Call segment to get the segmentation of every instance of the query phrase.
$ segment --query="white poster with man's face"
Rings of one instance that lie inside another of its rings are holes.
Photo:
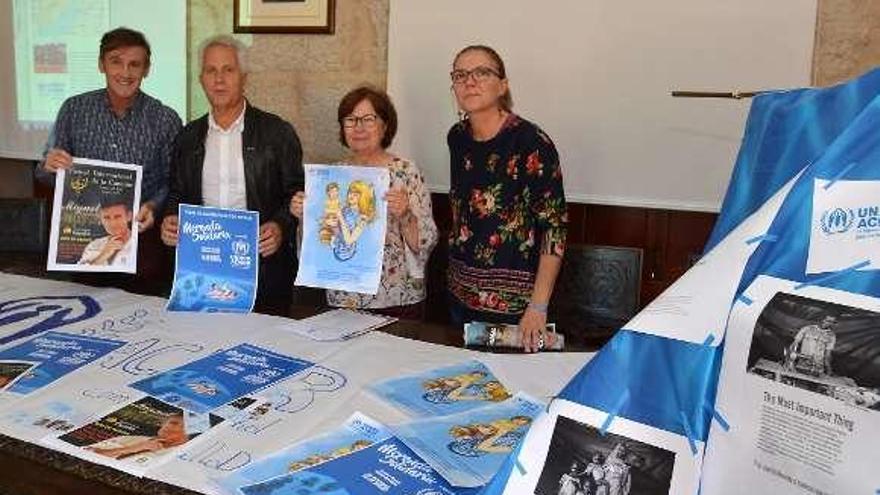
[[[867,269],[878,269],[880,265],[880,181],[831,181],[816,179],[814,185],[812,220],[810,230],[810,242],[806,270],[808,274],[837,271],[860,265]]]
[[[142,176],[142,166],[78,158],[74,158],[71,169],[62,169],[57,172],[50,234],[47,269],[61,271],[116,272],[135,273],[137,268],[137,254],[138,230],[135,218],[139,208]]]
[[[747,493],[799,494],[873,494],[880,486],[876,447],[880,423],[880,299],[814,286],[801,286],[791,281],[761,276],[745,292],[748,302],[738,301],[731,312],[716,407],[730,425],[730,431],[725,431],[713,425],[708,442],[702,493],[716,495]]]

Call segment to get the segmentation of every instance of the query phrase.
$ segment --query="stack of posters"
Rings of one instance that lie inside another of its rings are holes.
[[[387,202],[384,197],[389,188],[390,176],[386,167],[327,165],[306,165],[305,167],[305,200],[302,224],[302,240],[296,285],[373,294],[377,293],[381,276],[387,225]]]
[[[123,272],[134,273],[137,268],[137,253],[138,229],[133,221],[139,209],[142,172],[141,166],[74,158],[72,168],[57,171],[51,226],[47,269],[65,271]]]
[[[178,241],[174,282],[167,307],[169,311],[216,312],[231,312],[246,313],[252,310],[256,297],[258,278],[259,248],[259,216],[257,212],[187,205],[181,204],[179,208]]]
[[[545,408],[542,403],[522,393],[513,396],[487,366],[476,360],[440,368],[416,374],[387,380],[373,385],[370,389],[375,395],[418,419],[411,422],[392,426],[393,433],[453,486],[472,488],[486,484],[524,436],[534,419]]]
[[[476,360],[430,370],[420,373],[386,380],[372,385],[369,390],[377,396],[414,417],[427,417],[448,415],[463,412],[509,399],[512,395],[486,365]]]

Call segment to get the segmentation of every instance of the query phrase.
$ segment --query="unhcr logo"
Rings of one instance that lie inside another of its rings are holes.
[[[855,215],[852,209],[846,209],[838,207],[833,209],[827,210],[822,214],[820,221],[820,225],[823,232],[827,235],[842,233],[847,232],[852,226],[855,219]]]

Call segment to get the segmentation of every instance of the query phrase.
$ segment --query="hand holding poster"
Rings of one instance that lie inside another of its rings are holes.
[[[225,312],[251,312],[255,301],[258,279],[258,262],[259,216],[257,212],[185,205],[179,205],[179,232],[174,283],[167,307],[168,311]]]
[[[381,274],[387,224],[387,203],[385,197],[391,179],[385,167],[305,165],[306,198],[302,222],[302,244],[300,250],[300,262],[295,284],[305,286],[372,294],[377,293]]]
[[[57,171],[54,197],[47,270],[72,271],[118,272],[135,273],[137,268],[137,249],[138,229],[133,223],[134,216],[139,209],[142,172],[141,166],[74,158],[72,168]]]

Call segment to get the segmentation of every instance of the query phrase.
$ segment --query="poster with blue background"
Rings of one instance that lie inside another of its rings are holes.
[[[390,177],[387,169],[383,167],[328,165],[309,165],[305,166],[306,199],[304,205],[301,249],[299,267],[295,283],[297,285],[370,294],[376,294],[381,276],[387,224],[387,203],[385,195],[389,187]]]
[[[512,398],[502,402],[458,414],[417,420],[407,423],[391,426],[392,432],[452,484],[459,487],[479,487],[489,482],[528,431],[533,421],[544,409],[545,405],[523,393],[519,393]]]
[[[218,480],[219,485],[229,493],[239,493],[238,487],[257,483],[294,472],[313,468],[317,465],[339,458],[370,446],[388,438],[390,434],[384,426],[366,415],[356,412],[341,426],[327,433],[300,442],[245,466],[222,480]]]
[[[27,394],[41,388],[121,347],[125,342],[121,341],[75,335],[51,331],[0,351],[0,360],[21,360],[38,364],[22,376],[6,391],[19,394]]]
[[[179,205],[179,224],[174,283],[167,307],[169,311],[214,312],[251,312],[255,301],[258,278],[259,248],[259,216],[257,212],[187,205]]]
[[[133,383],[130,386],[170,404],[198,413],[205,413],[250,393],[269,386],[293,375],[313,365],[311,362],[283,355],[249,344],[241,344],[232,348],[221,351],[179,367]]]
[[[511,397],[510,393],[494,374],[481,362],[474,360],[463,363],[434,369],[412,375],[390,379],[373,385],[369,388],[377,396],[414,416],[420,417],[439,416],[458,413],[484,406],[488,404],[503,401]]]
[[[306,495],[311,494],[334,495],[362,495],[396,493],[401,494],[472,495],[477,490],[452,488],[441,476],[404,444],[392,437],[350,454],[308,469],[239,488],[239,493],[246,495]]]

